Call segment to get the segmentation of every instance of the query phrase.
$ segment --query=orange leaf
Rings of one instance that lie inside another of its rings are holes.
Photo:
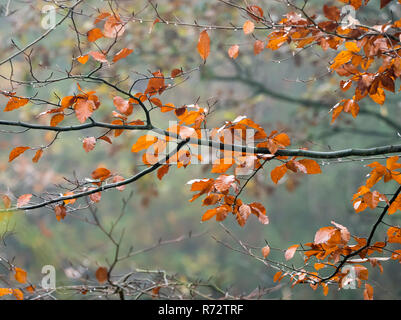
[[[228,54],[230,58],[235,59],[238,57],[239,51],[239,47],[238,45],[235,45],[231,46],[228,50]]]
[[[198,52],[203,60],[206,61],[207,57],[209,56],[210,50],[210,39],[208,34],[206,30],[205,30],[200,33],[200,35],[197,47]]]
[[[335,58],[333,64],[329,67],[334,70],[335,70],[339,68],[342,65],[350,61],[353,55],[353,53],[349,51],[341,51]]]
[[[124,48],[121,50],[114,56],[113,61],[113,62],[117,62],[117,61],[126,57],[132,53],[133,51],[132,49]]]
[[[12,293],[16,298],[18,300],[23,300],[23,292],[19,289],[14,289],[13,288]]]
[[[0,297],[6,295],[12,294],[12,289],[10,288],[0,288]]]
[[[215,207],[214,209],[210,209],[206,211],[202,217],[201,221],[205,221],[210,219],[216,215],[217,211],[217,210]]]
[[[88,62],[89,56],[87,55],[82,55],[84,56],[80,56],[75,59],[82,64],[86,64],[87,60]]]
[[[29,102],[29,99],[25,98],[11,97],[6,106],[4,110],[4,112],[6,112],[14,110],[19,108],[25,105]]]
[[[35,154],[35,155],[32,159],[33,162],[36,163],[38,162],[41,157],[43,153],[43,149],[39,149]]]
[[[268,254],[269,256],[270,250],[270,248],[267,244],[266,246],[262,248],[262,254],[264,258],[267,258]]]
[[[102,181],[109,177],[111,174],[111,173],[108,169],[101,167],[99,168],[98,168],[92,172],[92,178],[96,180],[100,179]]]
[[[15,275],[14,276],[16,280],[20,283],[24,283],[23,284],[27,282],[27,275],[26,271],[20,268],[17,267],[13,270],[15,271]]]
[[[255,28],[255,26],[253,22],[249,20],[248,20],[244,23],[243,28],[244,34],[248,34],[253,33],[253,32]]]
[[[273,278],[273,282],[275,282],[279,280],[282,274],[282,271],[278,271],[274,276]]]
[[[63,200],[64,204],[68,205],[69,204],[74,204],[76,201],[76,199],[70,199],[66,200]],[[66,192],[68,193],[64,193],[63,196],[70,196],[74,195],[74,192]]]
[[[370,284],[366,283],[365,284],[365,289],[363,294],[364,296],[364,300],[373,300],[373,294],[374,290],[372,286]]]
[[[10,152],[9,157],[9,162],[13,161],[16,158],[27,150],[31,148],[29,147],[16,147]]]
[[[136,143],[132,146],[131,151],[132,152],[137,152],[148,148],[152,145],[158,140],[157,137],[149,135],[144,135],[139,138]]]
[[[169,165],[163,165],[163,166],[159,168],[157,172],[157,176],[159,180],[162,180],[163,176],[169,171]]]
[[[300,163],[306,168],[307,172],[307,174],[320,174],[321,172],[320,166],[319,165],[316,161],[309,159],[298,160],[299,164]]]
[[[292,259],[299,245],[295,245],[291,246],[286,250],[285,255],[285,259],[288,260]]]
[[[55,127],[62,121],[64,120],[64,114],[60,113],[59,114],[55,114],[51,119],[50,122],[50,126]]]
[[[287,168],[285,164],[284,164],[274,168],[271,172],[271,178],[274,183],[277,184],[279,181],[284,175],[287,171]]]
[[[93,42],[100,38],[104,37],[103,33],[102,32],[99,28],[95,28],[90,30],[87,32],[87,37],[89,42]]]

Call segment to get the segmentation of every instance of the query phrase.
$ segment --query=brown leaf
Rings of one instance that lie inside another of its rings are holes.
[[[92,178],[96,180],[99,179],[102,181],[109,177],[111,174],[111,173],[108,169],[101,167],[99,168],[98,168],[92,172]]]
[[[107,281],[108,277],[108,271],[106,267],[99,267],[96,271],[95,276],[99,283],[103,283]]]
[[[157,176],[159,180],[162,180],[163,176],[169,171],[169,164],[168,166],[167,164],[162,166],[158,169],[157,174]]]
[[[64,219],[66,215],[66,207],[63,205],[59,205],[54,208],[54,209],[56,217],[57,220],[60,221]]]
[[[2,199],[5,209],[7,209],[11,207],[11,202],[10,198],[6,195],[4,195],[3,194]]]

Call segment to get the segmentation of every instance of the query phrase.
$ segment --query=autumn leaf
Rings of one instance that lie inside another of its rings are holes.
[[[238,45],[235,45],[231,46],[228,50],[228,54],[230,58],[235,59],[238,57],[239,51],[239,47]]]
[[[157,176],[159,180],[163,180],[162,179],[164,176],[169,170],[169,165],[164,165],[160,167],[157,172]]]
[[[15,267],[14,272],[15,272],[14,276],[16,280],[16,281],[23,284],[27,282],[27,272],[21,268]]]
[[[265,45],[264,41],[258,40],[256,40],[254,44],[254,55],[257,55],[261,53],[264,49]]]
[[[93,150],[96,144],[96,138],[94,137],[88,137],[83,140],[83,147],[86,152]]]
[[[7,209],[11,207],[11,200],[7,195],[3,195],[2,198],[2,199],[5,209]]]
[[[334,6],[323,5],[323,10],[325,17],[329,19],[329,20],[338,21],[340,20],[340,16],[341,12],[340,9]]]
[[[83,55],[76,58],[76,60],[82,64],[86,64],[89,58],[89,56],[87,55]]]
[[[298,163],[300,163],[306,168],[307,172],[307,174],[320,174],[321,172],[320,166],[319,165],[316,161],[309,159],[304,159],[302,160],[298,160]]]
[[[264,16],[264,12],[263,12],[262,8],[256,5],[251,5],[247,7],[246,7],[248,15],[253,19],[256,21],[260,21],[263,17]]]
[[[101,192],[96,192],[89,195],[90,200],[91,200],[96,203],[100,202],[101,198]],[[88,190],[92,190],[95,188],[91,188]]]
[[[76,199],[72,198],[73,199],[69,199],[63,200],[63,201],[65,205],[72,204],[74,204],[76,201]],[[71,192],[67,192],[62,195],[65,197],[73,196],[74,194],[74,192],[70,191]]]
[[[61,122],[64,120],[64,115],[63,113],[59,113],[54,115],[53,115],[50,121],[50,126],[55,127]]]
[[[114,62],[118,62],[117,61],[126,57],[132,53],[133,51],[132,49],[124,48],[118,52],[114,57],[112,61]]]
[[[267,257],[269,254],[271,249],[269,249],[271,248],[267,245],[263,247],[262,250],[262,254],[264,258],[268,258]]]
[[[203,60],[206,61],[207,57],[209,56],[210,50],[210,39],[208,34],[206,30],[203,30],[200,34],[197,47],[198,52]]]
[[[276,272],[273,278],[273,282],[280,281],[282,275],[282,271],[278,271],[277,274]]]
[[[342,65],[350,61],[352,57],[353,53],[349,51],[341,51],[335,58],[333,64],[329,67],[334,70],[335,70],[341,66]]]
[[[286,250],[285,255],[285,259],[288,260],[292,259],[299,245],[295,245],[291,246]]]
[[[106,267],[99,267],[96,271],[95,275],[98,282],[102,284],[103,283],[107,281],[108,277],[108,271]]]
[[[32,198],[32,194],[25,194],[23,195],[22,195],[18,198],[17,203],[17,207],[20,208],[24,206],[29,203],[30,199]]]
[[[255,28],[255,26],[253,22],[249,20],[248,20],[244,23],[243,28],[244,34],[249,34],[253,33],[253,32]]]
[[[55,207],[54,210],[57,221],[60,221],[64,219],[66,215],[66,207],[63,205],[59,205]]]
[[[9,161],[7,162],[11,162],[12,161],[26,151],[27,150],[31,148],[29,147],[16,147],[10,152],[9,157]]]
[[[92,172],[92,178],[96,180],[100,179],[102,181],[108,178],[111,174],[111,172],[107,169],[103,167],[99,167],[101,168],[98,168]]]
[[[271,178],[274,183],[277,184],[285,174],[287,172],[287,168],[285,164],[284,164],[274,168],[271,172]]]
[[[41,149],[37,150],[37,151],[32,159],[32,162],[37,163],[40,159],[43,154],[43,149]]]
[[[117,175],[115,175],[112,180],[113,183],[116,183],[121,182],[125,180],[124,177]],[[122,192],[123,191],[124,191],[126,186],[124,185],[116,187],[117,190]]]
[[[395,227],[390,227],[387,231],[388,242],[391,243],[400,243],[401,245],[401,228]]]
[[[93,42],[100,38],[104,37],[103,33],[102,32],[99,28],[95,28],[90,30],[87,32],[87,37],[89,42]]]
[[[148,148],[152,145],[158,140],[157,137],[149,135],[144,135],[139,138],[136,143],[132,146],[131,151],[132,152],[137,152]]]
[[[92,51],[88,53],[91,57],[97,61],[102,62],[100,63],[104,63],[108,62],[107,58],[106,57],[103,53],[94,51]]]
[[[92,114],[94,110],[94,106],[93,101],[86,100],[84,99],[79,99],[77,103],[76,103],[74,107],[77,119],[78,119],[80,123],[84,123]]]
[[[373,300],[373,294],[374,290],[372,286],[370,284],[366,283],[365,284],[365,289],[363,294],[364,296],[364,300]]]
[[[216,214],[217,213],[217,209],[215,207],[214,209],[210,209],[205,212],[202,217],[201,221],[205,221],[210,219],[214,217]]]
[[[4,110],[4,112],[6,112],[14,110],[26,105],[29,101],[30,100],[26,98],[12,97],[11,97],[8,102]]]
[[[171,77],[174,78],[182,74],[182,70],[180,69],[173,69],[171,72]]]

